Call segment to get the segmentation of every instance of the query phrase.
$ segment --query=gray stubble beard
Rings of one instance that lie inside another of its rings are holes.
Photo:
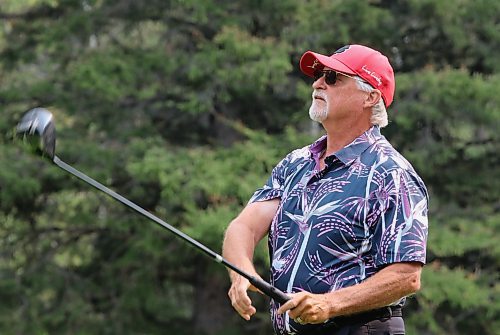
[[[328,110],[325,101],[324,107],[322,107],[318,106],[318,103],[313,100],[309,109],[309,116],[313,121],[320,122],[325,121],[328,115]]]

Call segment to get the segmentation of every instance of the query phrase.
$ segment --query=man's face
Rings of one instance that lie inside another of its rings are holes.
[[[312,86],[314,90],[312,94],[312,102],[309,111],[309,115],[312,120],[319,122],[325,122],[327,119],[338,120],[342,118],[350,117],[353,110],[358,111],[362,108],[362,103],[365,97],[365,93],[359,90],[353,78],[337,73],[336,80],[332,83],[334,75],[328,72],[330,68],[324,68],[323,71],[328,73],[315,80]]]

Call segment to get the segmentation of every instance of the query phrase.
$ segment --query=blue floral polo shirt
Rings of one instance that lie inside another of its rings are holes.
[[[326,136],[321,137],[313,144],[289,153],[274,169],[266,184],[255,192],[249,202],[264,201],[279,197],[281,201],[270,228],[268,241],[271,260],[271,283],[282,291],[289,293],[303,291],[325,293],[362,282],[387,264],[398,262],[416,262],[425,263],[426,254],[428,197],[426,187],[409,162],[390,145],[377,126],[373,126],[347,146],[325,159],[325,169],[319,170],[319,158],[326,147]],[[289,319],[288,314],[276,314],[278,304],[271,300],[271,317],[277,334],[298,334],[303,330],[312,330],[317,325],[300,325]]]

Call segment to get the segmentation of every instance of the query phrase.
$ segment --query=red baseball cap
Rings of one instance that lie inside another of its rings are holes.
[[[310,51],[305,52],[302,56],[300,62],[300,68],[302,72],[308,76],[313,77],[316,70],[322,70],[325,66],[339,72],[351,75],[357,75],[380,91],[386,107],[392,103],[395,89],[395,81],[393,69],[389,62],[388,58],[377,51],[368,47],[360,45],[347,45],[334,52],[331,56],[327,56]]]

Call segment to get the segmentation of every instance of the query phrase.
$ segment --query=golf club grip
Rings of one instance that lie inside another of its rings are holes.
[[[289,300],[291,299],[288,295],[275,287],[264,281],[254,277],[250,277],[249,280],[252,285],[261,291],[265,294],[273,299],[277,302],[281,304],[283,304]]]

